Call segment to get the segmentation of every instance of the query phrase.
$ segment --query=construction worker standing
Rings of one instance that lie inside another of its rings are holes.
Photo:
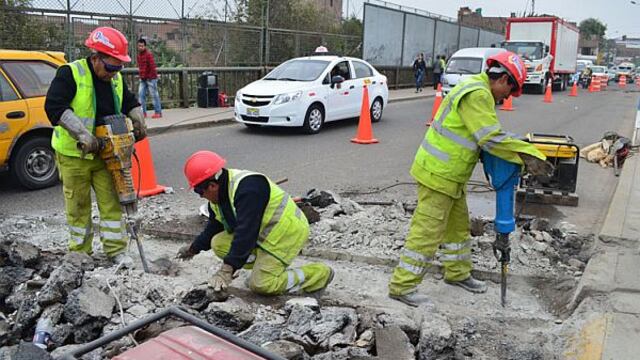
[[[128,42],[122,33],[115,29],[107,27],[99,27],[94,30],[84,43],[92,52],[90,56],[60,67],[47,93],[45,104],[45,110],[51,123],[55,126],[52,138],[52,146],[56,153],[56,160],[63,186],[66,213],[70,234],[69,250],[91,254],[93,237],[91,210],[91,188],[93,188],[100,214],[100,237],[105,254],[118,262],[129,262],[130,258],[124,254],[128,243],[121,224],[122,210],[111,177],[99,155],[99,143],[95,136],[95,128],[104,124],[104,116],[127,114],[133,123],[136,142],[147,136],[144,119],[140,105],[133,94],[128,89],[119,72],[130,59],[128,55]]]
[[[511,52],[503,52],[487,59],[487,72],[473,76],[458,84],[443,101],[416,155],[410,172],[418,183],[418,203],[411,222],[411,227],[399,260],[389,284],[389,297],[415,307],[429,299],[417,293],[417,288],[440,246],[439,258],[445,269],[444,279],[446,283],[459,286],[472,293],[482,293],[486,291],[486,283],[472,278],[471,245],[469,239],[469,220],[466,199],[466,185],[479,158],[480,151],[486,151],[505,160],[526,166],[528,172],[535,174],[547,174],[553,167],[545,161],[546,157],[532,145],[502,130],[495,111],[495,105],[509,96],[520,96],[526,76],[526,69],[521,59]]]
[[[208,151],[198,151],[188,158],[183,170],[190,186],[199,195],[209,201],[209,221],[206,227],[193,243],[180,249],[177,258],[188,259],[202,251],[212,249],[217,256],[223,259],[223,263],[218,271],[208,282],[215,292],[225,292],[232,280],[235,272],[241,268],[252,269],[248,285],[254,292],[265,295],[277,295],[287,293],[311,293],[326,288],[333,278],[334,272],[329,266],[321,263],[310,263],[297,268],[289,268],[290,264],[307,242],[309,234],[309,225],[305,216],[288,194],[264,175],[249,171],[223,168],[227,161],[215,153]]]

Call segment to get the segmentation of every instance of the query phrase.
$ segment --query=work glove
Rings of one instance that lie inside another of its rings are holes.
[[[525,168],[526,172],[532,175],[537,176],[551,176],[555,170],[553,165],[547,161],[543,160],[531,155],[523,153],[518,153],[525,164]]]
[[[177,254],[175,258],[185,260],[190,260],[191,258],[197,254],[197,253],[192,250],[191,245],[185,245],[179,249]]]
[[[136,143],[142,140],[147,137],[147,130],[143,112],[142,113],[142,109],[139,105],[138,107],[134,108],[128,113],[128,117],[131,119],[134,130],[133,130]]]
[[[84,154],[89,153],[97,153],[100,151],[100,147],[98,139],[90,133],[81,120],[71,109],[67,109],[62,114],[58,123],[62,127],[67,130],[72,137],[78,142],[78,147]]]
[[[227,264],[223,264],[218,271],[209,281],[209,286],[216,292],[225,292],[233,279],[234,270],[232,266]]]

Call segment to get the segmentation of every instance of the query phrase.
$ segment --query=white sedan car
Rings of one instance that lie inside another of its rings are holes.
[[[383,109],[387,104],[388,98],[387,78],[366,62],[356,58],[333,56],[310,56],[290,60],[278,66],[263,78],[249,84],[236,93],[234,108],[234,119],[250,127],[269,126],[302,127],[308,134],[316,134],[321,130],[325,122],[358,117],[362,104],[364,85],[368,87],[370,113],[372,122],[380,121]]]

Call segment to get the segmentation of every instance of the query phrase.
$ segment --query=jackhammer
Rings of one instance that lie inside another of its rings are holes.
[[[106,167],[110,174],[121,205],[123,210],[126,230],[131,240],[135,240],[143,266],[144,272],[150,273],[141,240],[138,236],[137,211],[137,195],[134,188],[131,172],[132,163],[131,159],[134,151],[135,138],[133,134],[133,126],[131,120],[120,114],[103,117],[104,125],[97,126],[95,130],[95,135],[98,140],[99,146],[99,156],[105,161]]]
[[[510,261],[510,251],[509,234],[515,230],[514,199],[515,190],[519,180],[521,168],[519,164],[512,163],[502,159],[483,151],[481,157],[485,174],[496,192],[496,213],[494,222],[496,234],[496,239],[493,245],[493,249],[494,255],[501,265],[501,303],[504,308],[506,301],[507,279],[508,265]]]

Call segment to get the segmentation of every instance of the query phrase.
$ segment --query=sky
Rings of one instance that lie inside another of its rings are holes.
[[[617,38],[626,35],[630,37],[640,37],[640,0],[635,1],[639,4],[635,5],[628,0],[535,0],[535,9],[536,13],[552,14],[577,23],[589,17],[597,18],[607,26],[606,36],[610,38]],[[508,17],[512,11],[521,14],[527,8],[529,13],[531,6],[531,0],[395,0],[391,0],[392,3],[424,10],[456,19],[458,8],[466,6],[474,10],[481,7],[483,16],[499,16]],[[344,13],[361,17],[363,0],[343,0]]]

